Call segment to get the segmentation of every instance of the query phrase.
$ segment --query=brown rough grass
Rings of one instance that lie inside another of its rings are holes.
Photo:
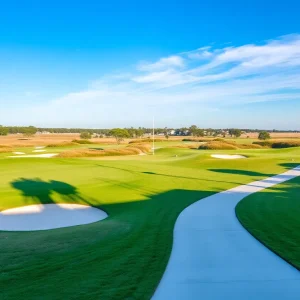
[[[141,145],[128,146],[124,148],[118,149],[106,149],[102,150],[94,149],[79,149],[61,152],[57,157],[71,158],[80,157],[91,157],[112,156],[116,156],[133,155],[137,155],[141,153],[145,153],[149,152],[151,148],[150,145],[141,144]]]
[[[54,147],[65,147],[77,145],[75,143],[71,142],[63,142],[61,143],[55,143],[47,145],[47,147],[53,148]]]
[[[170,147],[173,148],[182,148],[193,149],[197,149],[199,148],[199,144],[184,144],[182,145],[178,145]]]
[[[0,153],[3,153],[12,152],[12,148],[11,147],[7,147],[0,145]]]

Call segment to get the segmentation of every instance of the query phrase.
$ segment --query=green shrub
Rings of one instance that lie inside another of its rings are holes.
[[[266,140],[270,139],[270,133],[266,131],[261,131],[259,134],[258,139],[261,140]]]
[[[275,142],[272,144],[272,148],[285,148],[296,147],[300,147],[300,141],[288,141],[284,142]]]
[[[271,147],[273,143],[273,141],[256,141],[258,142],[254,142],[251,144],[258,145],[265,147]]]
[[[84,140],[87,140],[91,138],[91,133],[89,132],[81,132],[80,134],[80,138]]]
[[[93,144],[93,142],[89,140],[84,139],[80,140],[74,139],[76,140],[72,140],[73,143],[82,144]]]
[[[197,139],[185,138],[181,140],[184,142],[205,142],[212,141],[212,139],[207,138]]]
[[[300,140],[267,140],[269,141],[265,141],[253,142],[253,144],[267,147],[274,148],[285,148],[296,147],[300,147]]]

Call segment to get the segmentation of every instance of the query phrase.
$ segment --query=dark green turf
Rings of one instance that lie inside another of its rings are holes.
[[[243,226],[256,238],[266,246],[298,269],[300,271],[300,177],[297,178],[255,194],[251,195],[239,202],[236,208],[236,215]]]

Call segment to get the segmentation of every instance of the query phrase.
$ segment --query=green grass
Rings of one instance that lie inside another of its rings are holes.
[[[1,176],[0,181],[0,210],[37,203],[51,203],[55,202],[86,203],[108,211],[109,217],[103,221],[88,225],[38,232],[0,232],[0,265],[1,269],[0,276],[0,292],[0,299],[19,299],[24,295],[29,299],[99,299],[150,299],[165,269],[171,251],[173,227],[179,213],[190,204],[213,193],[279,173],[300,163],[300,148],[287,149],[239,150],[239,154],[247,155],[248,159],[234,161],[214,159],[209,156],[213,151],[170,148],[157,149],[155,156],[114,157],[110,159],[65,159],[61,158],[45,159],[30,158],[10,159],[3,154],[0,155]],[[238,151],[218,151],[218,153],[235,153]]]
[[[300,271],[300,178],[298,177],[287,182],[265,190],[247,197],[236,205],[236,214],[242,225],[256,238],[266,246],[298,269]]]

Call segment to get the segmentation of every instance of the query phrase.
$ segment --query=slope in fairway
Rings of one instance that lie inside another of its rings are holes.
[[[273,251],[298,269],[300,271],[300,178],[297,178],[272,188],[267,189],[259,193],[250,196],[241,201],[236,207],[236,213],[239,220],[244,227],[256,238]]]
[[[249,149],[240,152],[249,158],[238,160],[219,160],[211,158],[212,151],[202,151],[170,148],[157,150],[156,156],[142,156],[93,160],[89,159],[36,158],[10,159],[0,155],[1,176],[0,181],[0,210],[34,204],[71,203],[89,205],[106,211],[109,217],[104,220],[92,224],[46,231],[28,232],[0,232],[0,245],[1,249],[0,264],[1,268],[0,285],[6,288],[0,290],[0,299],[18,299],[23,294],[29,299],[77,299],[87,295],[91,299],[149,299],[153,294],[163,274],[168,261],[172,246],[174,224],[179,213],[187,206],[214,193],[228,189],[238,185],[271,176],[283,172],[292,167],[290,156],[300,162],[300,149],[254,151]]]

